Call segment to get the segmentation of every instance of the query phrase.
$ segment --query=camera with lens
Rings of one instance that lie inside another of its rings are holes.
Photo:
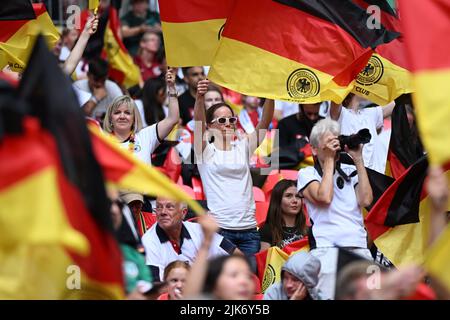
[[[349,149],[353,150],[357,149],[360,144],[365,144],[371,141],[371,135],[369,129],[365,128],[359,131],[355,134],[349,135],[342,135],[338,136],[338,141],[339,139],[341,151],[344,151],[344,149],[346,145]]]

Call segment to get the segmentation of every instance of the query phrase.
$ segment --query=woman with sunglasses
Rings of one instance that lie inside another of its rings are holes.
[[[209,80],[203,80],[198,83],[196,103],[194,109],[194,118],[196,122],[194,136],[194,147],[197,163],[205,194],[208,208],[218,223],[220,228],[219,233],[232,242],[250,259],[254,270],[256,269],[256,261],[252,259],[253,255],[259,251],[260,245],[260,237],[256,228],[255,209],[249,160],[256,149],[263,140],[267,129],[272,119],[274,110],[274,100],[266,100],[261,119],[253,133],[241,139],[237,139],[236,134],[237,119],[231,107],[225,103],[218,103],[205,110],[204,96],[207,91]]]
[[[261,251],[267,249],[272,246],[277,246],[281,248],[293,242],[301,239],[307,234],[306,221],[303,211],[303,198],[297,190],[296,181],[284,179],[278,182],[273,189],[271,196],[267,217],[264,226],[259,230],[261,238]]]

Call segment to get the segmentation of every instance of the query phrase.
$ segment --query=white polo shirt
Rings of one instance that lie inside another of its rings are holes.
[[[341,178],[341,183],[343,180],[342,190],[338,185],[337,181],[340,176],[336,170],[333,177],[333,184],[334,190],[332,202],[328,207],[317,207],[305,198],[305,201],[312,225],[312,241],[316,243],[316,248],[325,247],[332,247],[337,246],[348,247],[367,248],[366,232],[364,226],[361,210],[357,202],[355,187],[358,182],[358,176],[356,175],[350,178],[348,182]],[[322,178],[313,166],[304,168],[299,171],[297,188],[300,191],[304,190],[311,182],[316,181],[321,182]],[[341,164],[341,168],[344,173],[349,176],[357,169],[354,166]]]
[[[141,240],[146,252],[146,262],[151,268],[154,278],[159,272],[159,280],[163,281],[164,270],[168,264],[176,260],[185,261],[192,263],[196,257],[203,240],[203,233],[201,227],[198,223],[183,222],[181,233],[180,253],[176,252],[168,237],[162,228],[156,223],[144,234]],[[217,256],[231,254],[237,247],[218,233],[214,235],[209,252],[209,258]],[[154,279],[156,282],[158,279]]]
[[[363,157],[365,166],[376,171],[384,174],[385,170],[386,159],[379,159],[380,154],[374,151],[383,146],[378,146],[378,144],[382,144],[378,136],[377,130],[383,127],[383,114],[382,107],[373,107],[361,109],[355,112],[344,107],[342,107],[338,121],[341,127],[341,134],[346,135],[356,134],[361,129],[365,128],[369,129],[371,136],[371,141],[363,146]]]

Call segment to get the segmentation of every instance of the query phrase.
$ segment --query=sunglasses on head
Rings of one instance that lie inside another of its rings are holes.
[[[227,117],[222,117],[216,118],[211,121],[211,123],[218,122],[220,124],[224,124],[228,121],[231,124],[235,124],[237,121],[237,117],[233,116],[234,117],[225,118]]]

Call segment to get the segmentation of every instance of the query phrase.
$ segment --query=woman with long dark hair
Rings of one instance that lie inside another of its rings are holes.
[[[163,77],[157,77],[159,78],[150,79],[145,82],[142,92],[143,113],[143,117],[145,121],[144,126],[148,125],[149,126],[163,120],[166,116],[164,109],[164,104],[167,98],[166,91],[166,83]]]
[[[284,179],[278,182],[273,189],[265,225],[259,230],[261,238],[261,251],[273,246],[277,246],[281,248],[288,244],[301,239],[307,234],[306,221],[303,211],[303,199],[301,195],[297,190],[296,181]]]

